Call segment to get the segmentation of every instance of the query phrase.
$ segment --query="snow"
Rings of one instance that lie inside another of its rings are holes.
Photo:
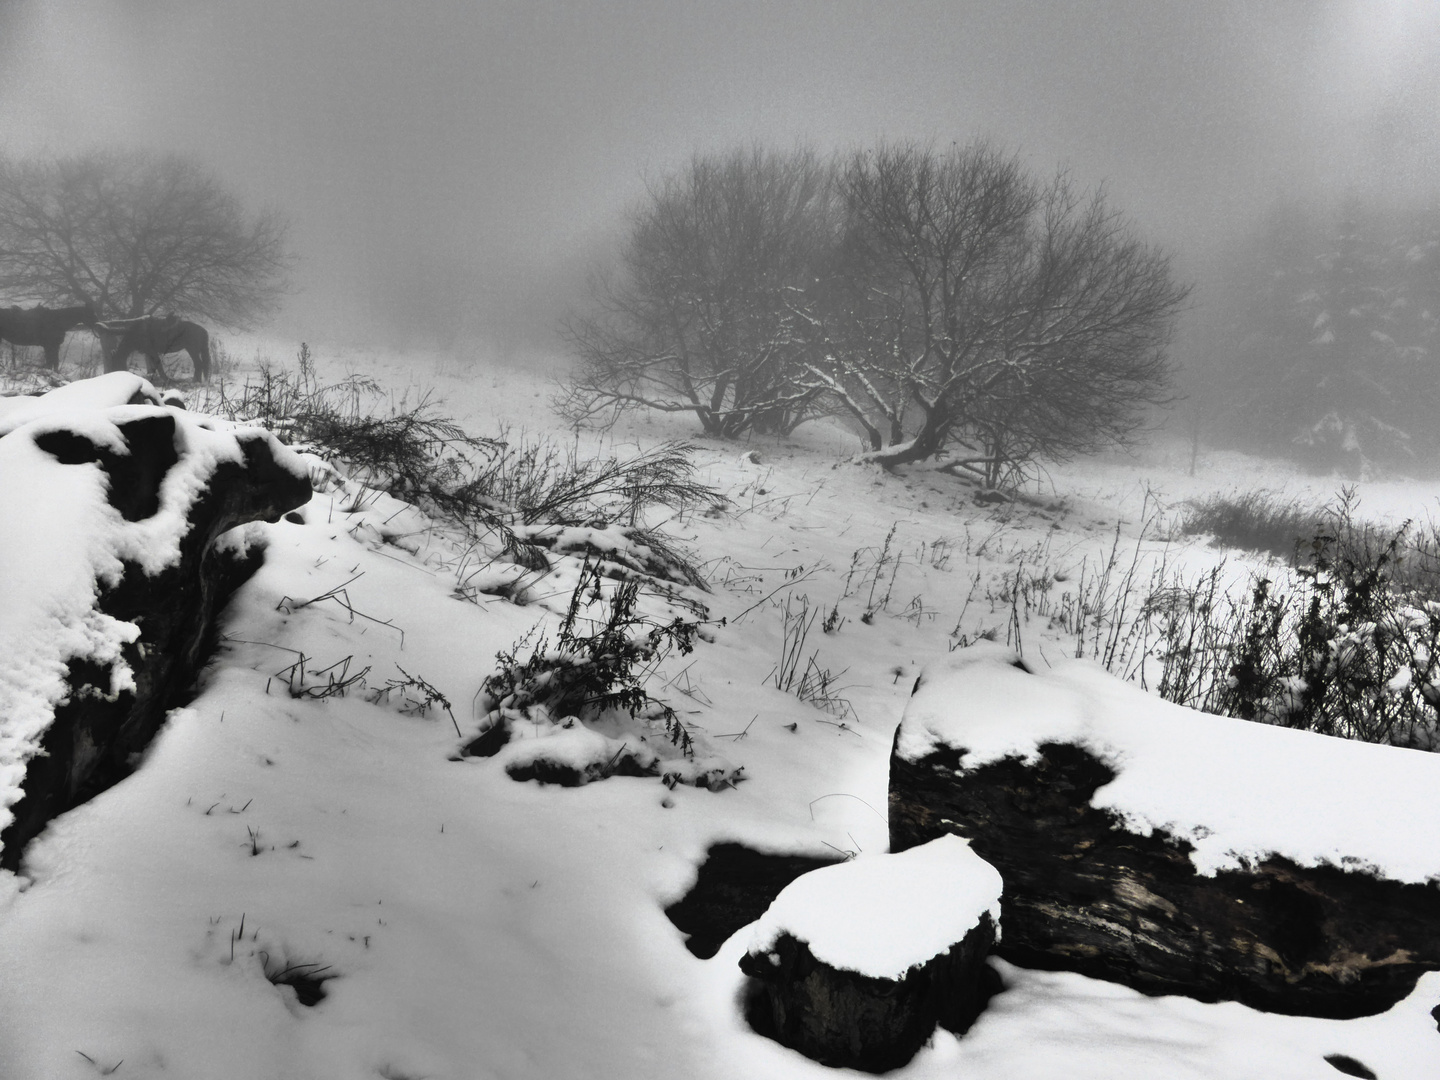
[[[1198,478],[1187,477],[1188,445],[1061,467],[1032,503],[976,508],[970,488],[950,477],[843,464],[859,441],[823,423],[758,445],[765,465],[741,461],[735,444],[701,440],[698,475],[732,500],[722,516],[679,515],[664,527],[706,567],[715,638],[663,662],[648,684],[690,726],[702,750],[744,768],[745,781],[719,792],[625,776],[570,789],[510,780],[502,757],[453,761],[458,736],[444,712],[419,716],[372,692],[403,667],[445,693],[467,740],[480,731],[476,696],[496,657],[532,631],[554,639],[565,596],[521,607],[500,596],[460,594],[461,579],[490,557],[468,556],[425,514],[330,475],[298,518],[244,530],[267,545],[265,565],[229,605],[223,645],[186,708],[176,711],[134,775],[53,823],[27,851],[23,876],[0,873],[0,1076],[7,1080],[87,1080],[120,1063],[116,1080],[582,1079],[809,1080],[836,1075],[746,1027],[739,964],[756,928],[741,928],[710,961],[694,958],[662,910],[687,892],[711,844],[736,841],[767,852],[856,857],[842,866],[887,865],[887,767],[894,735],[920,668],[946,661],[959,635],[1004,634],[1012,612],[999,590],[1018,570],[1070,572],[1051,600],[1106,558],[1118,527],[1134,542],[1147,490],[1174,501],[1241,483],[1327,500],[1335,487],[1234,455],[1202,454]],[[1440,1073],[1440,1040],[1429,1012],[1440,1000],[1440,972],[1385,1014],[1349,1022],[1268,1015],[1242,1006],[1148,997],[1113,984],[993,962],[1006,986],[963,1039],[941,1030],[897,1080],[1091,1078],[1316,1080],[1337,1075],[1323,1055],[1347,1053],[1387,1080],[1429,1080]],[[52,672],[15,663],[33,636],[72,634],[77,649],[95,646],[76,619],[127,526],[106,516],[98,469],[55,466],[25,438],[0,440],[0,683],[43,715]],[[546,411],[547,387],[534,372],[448,354],[316,351],[324,375],[363,369],[400,397],[435,386],[471,432],[494,435],[504,425],[573,440]],[[784,646],[783,600],[846,618],[832,634],[815,625],[802,652],[833,673],[849,711],[830,711],[775,689],[772,673]],[[635,416],[607,434],[581,433],[587,452],[620,455],[694,432],[679,419]],[[322,699],[290,696],[287,672],[303,655],[306,673],[345,661],[366,685]],[[1076,645],[1061,625],[1039,610],[1020,614],[1027,661],[1041,668]],[[1399,521],[1434,504],[1433,484],[1364,484],[1365,506]],[[324,1000],[308,1008],[263,973],[279,961],[330,965]],[[1056,660],[1057,676],[1022,676],[1059,702],[1122,700]],[[1432,820],[1390,811],[1396,849],[1425,851]],[[1170,548],[1170,559],[1206,570],[1224,555],[1200,544]],[[1286,807],[1265,830],[1317,833]],[[1233,766],[1269,775],[1275,750],[1249,743],[1271,759]],[[343,585],[349,606],[316,599]],[[111,643],[124,627],[92,628]],[[13,696],[0,709],[11,731]]]
[[[910,968],[923,965],[962,941],[987,913],[996,927],[1000,927],[1000,895],[1004,885],[997,870],[973,852],[967,840],[950,834],[897,854],[873,853],[804,874],[782,890],[753,929],[749,949],[752,954],[768,953],[784,933],[807,944],[814,957],[833,968],[898,982]]]
[[[120,647],[138,637],[138,628],[91,610],[99,580],[114,580],[120,568],[109,540],[124,528],[122,516],[105,502],[104,479],[98,467],[64,466],[20,433],[0,438],[0,520],[0,582],[4,582],[4,601],[0,603],[0,829],[13,819],[9,808],[19,797],[26,763],[37,750],[57,704],[65,695],[66,662],[73,657],[89,657],[102,664],[116,663],[112,692],[134,685],[120,661]]]
[[[1080,744],[1116,770],[1117,778],[1097,791],[1092,804],[1115,811],[1131,830],[1148,835],[1159,828],[1194,844],[1190,857],[1199,873],[1209,875],[1277,854],[1305,867],[1327,864],[1348,869],[1365,868],[1396,881],[1418,883],[1440,879],[1440,834],[1396,828],[1397,822],[1440,820],[1440,756],[1203,714],[1165,702],[1083,660],[1061,660],[1033,675],[1015,666],[1013,652],[984,642],[927,669],[899,729],[896,753],[913,762],[941,746],[965,749],[960,765],[965,772],[1010,756],[1033,761],[1044,743]]]
[[[161,404],[161,395],[149,381],[129,372],[116,372],[70,383],[37,397],[0,397],[0,437],[43,415],[56,413],[67,414],[124,405],[142,400],[155,404]]]

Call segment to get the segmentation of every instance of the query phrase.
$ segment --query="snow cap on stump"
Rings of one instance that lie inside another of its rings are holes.
[[[949,834],[900,854],[869,856],[812,871],[788,885],[754,927],[750,948],[739,964],[753,980],[746,1009],[754,1029],[827,1065],[881,1072],[906,1064],[933,1033],[937,1024],[962,1034],[982,1009],[990,991],[985,958],[997,935],[1002,880],[996,870],[972,852],[966,840]]]
[[[754,927],[749,953],[766,954],[783,933],[807,944],[816,959],[829,966],[879,979],[900,980],[910,968],[926,963],[964,938],[987,912],[998,928],[1002,882],[999,872],[972,851],[968,840],[949,834],[902,853],[864,856],[806,873],[784,888]]]

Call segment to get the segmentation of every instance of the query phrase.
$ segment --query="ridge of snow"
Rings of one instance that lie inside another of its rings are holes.
[[[0,397],[0,438],[39,417],[54,414],[72,414],[78,411],[97,410],[132,404],[138,397],[158,406],[162,400],[159,391],[146,379],[127,371],[107,373],[87,379],[81,379],[56,388],[40,396],[20,396]]]

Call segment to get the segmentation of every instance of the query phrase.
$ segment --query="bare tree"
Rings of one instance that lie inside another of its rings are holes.
[[[569,336],[580,362],[564,404],[574,418],[632,406],[694,414],[708,434],[731,437],[749,430],[788,432],[804,419],[822,394],[820,386],[794,384],[806,340],[797,332],[795,315],[815,277],[815,267],[831,242],[834,218],[828,211],[828,169],[808,150],[783,155],[756,148],[720,155],[696,156],[685,170],[651,185],[642,204],[634,211],[617,271],[593,282],[594,313],[569,324]]]
[[[1046,186],[1029,177],[1016,159],[983,142],[942,153],[909,143],[854,155],[844,167],[841,184],[847,226],[824,306],[806,322],[811,339],[803,385],[824,388],[865,431],[872,449],[866,457],[891,466],[955,452],[944,468],[970,470],[994,484],[1041,456],[1059,458],[1124,441],[1139,427],[1146,406],[1166,399],[1169,374],[1166,352],[1171,326],[1189,291],[1172,279],[1168,257],[1138,240],[1100,193],[1082,198],[1063,174]]]
[[[190,159],[135,152],[103,151],[50,159],[0,162],[0,290],[14,297],[50,303],[93,303],[101,317],[137,317],[163,311],[237,327],[247,325],[273,309],[283,294],[289,262],[285,220],[273,210],[251,215],[214,175]]]
[[[811,331],[820,335],[809,356],[809,373],[863,429],[874,452],[888,444],[897,462],[901,444],[910,447],[911,460],[931,456],[945,444],[956,419],[940,406],[952,372],[965,369],[969,343],[975,339],[1038,198],[1016,161],[984,145],[941,158],[922,146],[904,145],[855,154],[839,171],[845,234],[828,270],[824,309],[809,321]]]

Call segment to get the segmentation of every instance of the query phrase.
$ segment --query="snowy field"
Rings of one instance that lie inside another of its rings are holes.
[[[686,892],[709,845],[730,840],[768,851],[867,858],[886,850],[887,765],[896,728],[918,674],[960,642],[992,635],[1042,665],[1077,651],[1064,596],[1096,578],[1118,546],[1122,563],[1203,570],[1228,557],[1197,540],[1159,541],[1185,498],[1260,487],[1325,503],[1341,482],[1301,475],[1236,454],[1204,451],[1191,478],[1188,447],[1164,443],[1141,454],[1057,466],[1024,501],[977,506],[971,486],[923,469],[897,477],[842,461],[859,444],[840,428],[812,424],[788,440],[729,444],[700,440],[683,420],[634,416],[604,434],[567,432],[550,413],[543,363],[487,367],[464,357],[318,349],[324,376],[363,371],[409,402],[432,391],[473,434],[577,439],[581,452],[627,454],[675,437],[695,441],[698,476],[730,499],[721,515],[680,514],[664,526],[705,568],[715,638],[668,659],[649,684],[695,734],[697,757],[743,771],[743,781],[718,791],[620,775],[576,789],[515,782],[503,771],[508,756],[451,760],[460,741],[447,714],[406,712],[402,694],[293,698],[285,674],[302,652],[313,670],[346,663],[375,691],[405,670],[443,691],[467,740],[480,730],[473,703],[497,656],[540,625],[554,632],[569,597],[456,599],[459,553],[447,532],[394,500],[318,492],[300,517],[269,526],[266,565],[237,595],[224,621],[225,642],[191,707],[176,712],[135,775],[54,823],[27,855],[27,877],[0,876],[0,1076],[7,1080],[174,1077],[222,1080],[514,1080],[811,1078],[835,1073],[751,1032],[738,1012],[739,958],[755,934],[742,929],[709,961],[692,956],[662,910]],[[1347,1054],[1387,1080],[1440,1077],[1439,973],[1386,1014],[1346,1022],[1268,1015],[1237,1005],[1152,997],[1076,975],[1022,970],[995,960],[1006,987],[963,1039],[941,1031],[898,1078],[1320,1080],[1339,1075],[1325,1056]],[[826,710],[775,687],[788,623],[804,605],[840,620],[831,633],[813,623],[801,653],[833,676]],[[1398,481],[1361,486],[1361,515],[1391,522],[1435,514],[1440,485]],[[311,1006],[265,977],[291,966],[325,975],[324,998]],[[257,349],[288,363],[292,344],[234,343],[240,380]],[[1048,581],[1028,614],[1005,599],[1008,581]],[[355,616],[339,603],[297,604],[343,585]]]

